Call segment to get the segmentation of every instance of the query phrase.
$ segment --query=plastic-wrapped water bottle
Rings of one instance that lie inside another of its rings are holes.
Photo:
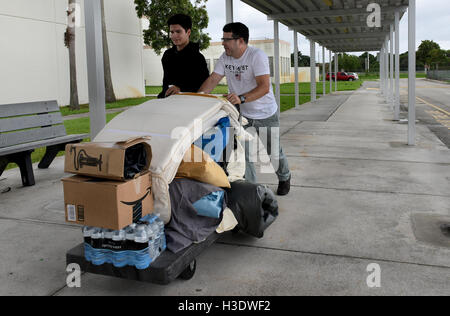
[[[160,217],[160,214],[158,213],[157,212],[155,222],[157,223],[159,227],[160,239],[160,252],[161,252],[165,251],[166,247],[166,241],[164,229],[165,226],[163,221]]]
[[[142,219],[138,222],[146,225],[148,225],[154,216],[153,214],[149,214],[141,218]]]
[[[153,214],[148,214],[141,219],[140,222],[146,226],[146,230],[149,237],[149,251],[152,262],[158,257],[159,253],[158,240],[157,240],[159,235],[158,234],[159,227],[155,222],[154,224],[155,215]]]
[[[110,229],[103,229],[103,243],[102,247],[105,253],[106,261],[106,263],[108,263],[112,264],[113,262],[113,256],[112,252],[113,244],[112,238],[113,238],[114,231]]]
[[[156,222],[156,216],[153,216],[150,221],[149,224],[154,234],[154,242],[155,256],[153,260],[157,258],[160,254],[161,250],[160,251],[161,241],[161,237],[160,228],[158,224]]]
[[[87,226],[83,227],[84,246],[85,252],[85,259],[89,262],[93,261],[92,260],[92,254],[93,250],[92,245],[92,241],[91,237],[94,230],[94,227],[85,227]]]
[[[126,246],[125,246],[127,257],[127,265],[132,266],[136,265],[135,264],[135,252],[136,248],[135,241],[135,232],[137,225],[135,224],[131,224],[125,228],[126,240]]]
[[[91,236],[91,243],[92,247],[91,258],[93,264],[96,265],[101,265],[105,263],[106,259],[106,254],[102,248],[103,240],[103,234],[102,229],[98,228],[95,228],[92,233]]]
[[[128,257],[126,249],[125,250],[126,238],[125,231],[123,230],[113,231],[112,241],[113,245],[112,246],[112,258],[113,264],[114,266],[119,268],[124,267],[127,265]]]
[[[137,225],[135,233],[135,248],[136,246],[135,255],[135,267],[138,269],[145,269],[149,267],[151,260],[149,253],[149,237],[146,229],[146,225]]]
[[[156,242],[157,234],[152,228],[151,224],[149,223],[150,224],[146,225],[146,231],[148,235],[149,239],[149,247],[148,251],[152,262],[158,257],[158,254]]]

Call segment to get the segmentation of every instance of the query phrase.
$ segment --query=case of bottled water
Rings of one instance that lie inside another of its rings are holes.
[[[166,248],[166,245],[163,221],[159,218],[159,214],[154,215],[152,214],[141,219],[138,223],[128,226],[122,230],[115,231],[111,230],[94,227],[83,227],[83,231],[85,255],[85,259],[95,265],[102,265],[106,263],[110,263],[119,268],[127,266],[134,266],[138,269],[147,269],[159,256]]]

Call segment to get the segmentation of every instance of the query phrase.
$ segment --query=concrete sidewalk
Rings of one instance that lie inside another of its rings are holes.
[[[73,289],[66,286],[65,252],[82,241],[80,227],[65,224],[61,178],[65,176],[61,157],[47,170],[35,170],[36,186],[22,189],[18,170],[7,170],[0,181],[0,189],[11,187],[11,192],[0,194],[0,295],[191,295],[196,296],[227,295],[450,295],[450,237],[445,236],[436,225],[450,220],[450,151],[424,126],[417,126],[417,147],[406,146],[407,126],[392,122],[393,113],[376,92],[377,83],[366,82],[360,90],[329,95],[312,104],[282,113],[282,145],[288,157],[293,175],[291,193],[286,197],[279,198],[280,216],[260,240],[243,235],[226,234],[197,259],[197,272],[191,281],[177,280],[167,287],[88,274],[82,274],[81,288]],[[369,288],[367,266],[374,263],[381,267],[381,288]],[[276,189],[277,179],[273,174],[263,174],[257,179]]]

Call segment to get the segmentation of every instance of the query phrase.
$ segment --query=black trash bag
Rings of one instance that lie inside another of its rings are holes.
[[[134,179],[135,175],[141,173],[144,169],[147,164],[147,153],[143,144],[141,143],[131,147],[127,149],[125,153],[124,172],[124,179]]]
[[[231,189],[227,189],[227,205],[232,211],[238,222],[238,229],[250,235],[258,238],[262,238],[266,229],[273,223],[278,215],[278,204],[274,193],[266,186],[243,181],[238,181],[231,183]]]

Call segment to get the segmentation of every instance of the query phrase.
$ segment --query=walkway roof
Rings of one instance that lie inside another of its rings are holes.
[[[240,0],[265,14],[272,20],[277,20],[281,23],[334,52],[380,51],[383,44],[390,30],[390,25],[394,23],[395,10],[400,10],[400,20],[409,5],[409,0]],[[378,3],[381,8],[381,28],[372,28],[367,25],[367,19],[371,11],[367,10],[369,3]]]

